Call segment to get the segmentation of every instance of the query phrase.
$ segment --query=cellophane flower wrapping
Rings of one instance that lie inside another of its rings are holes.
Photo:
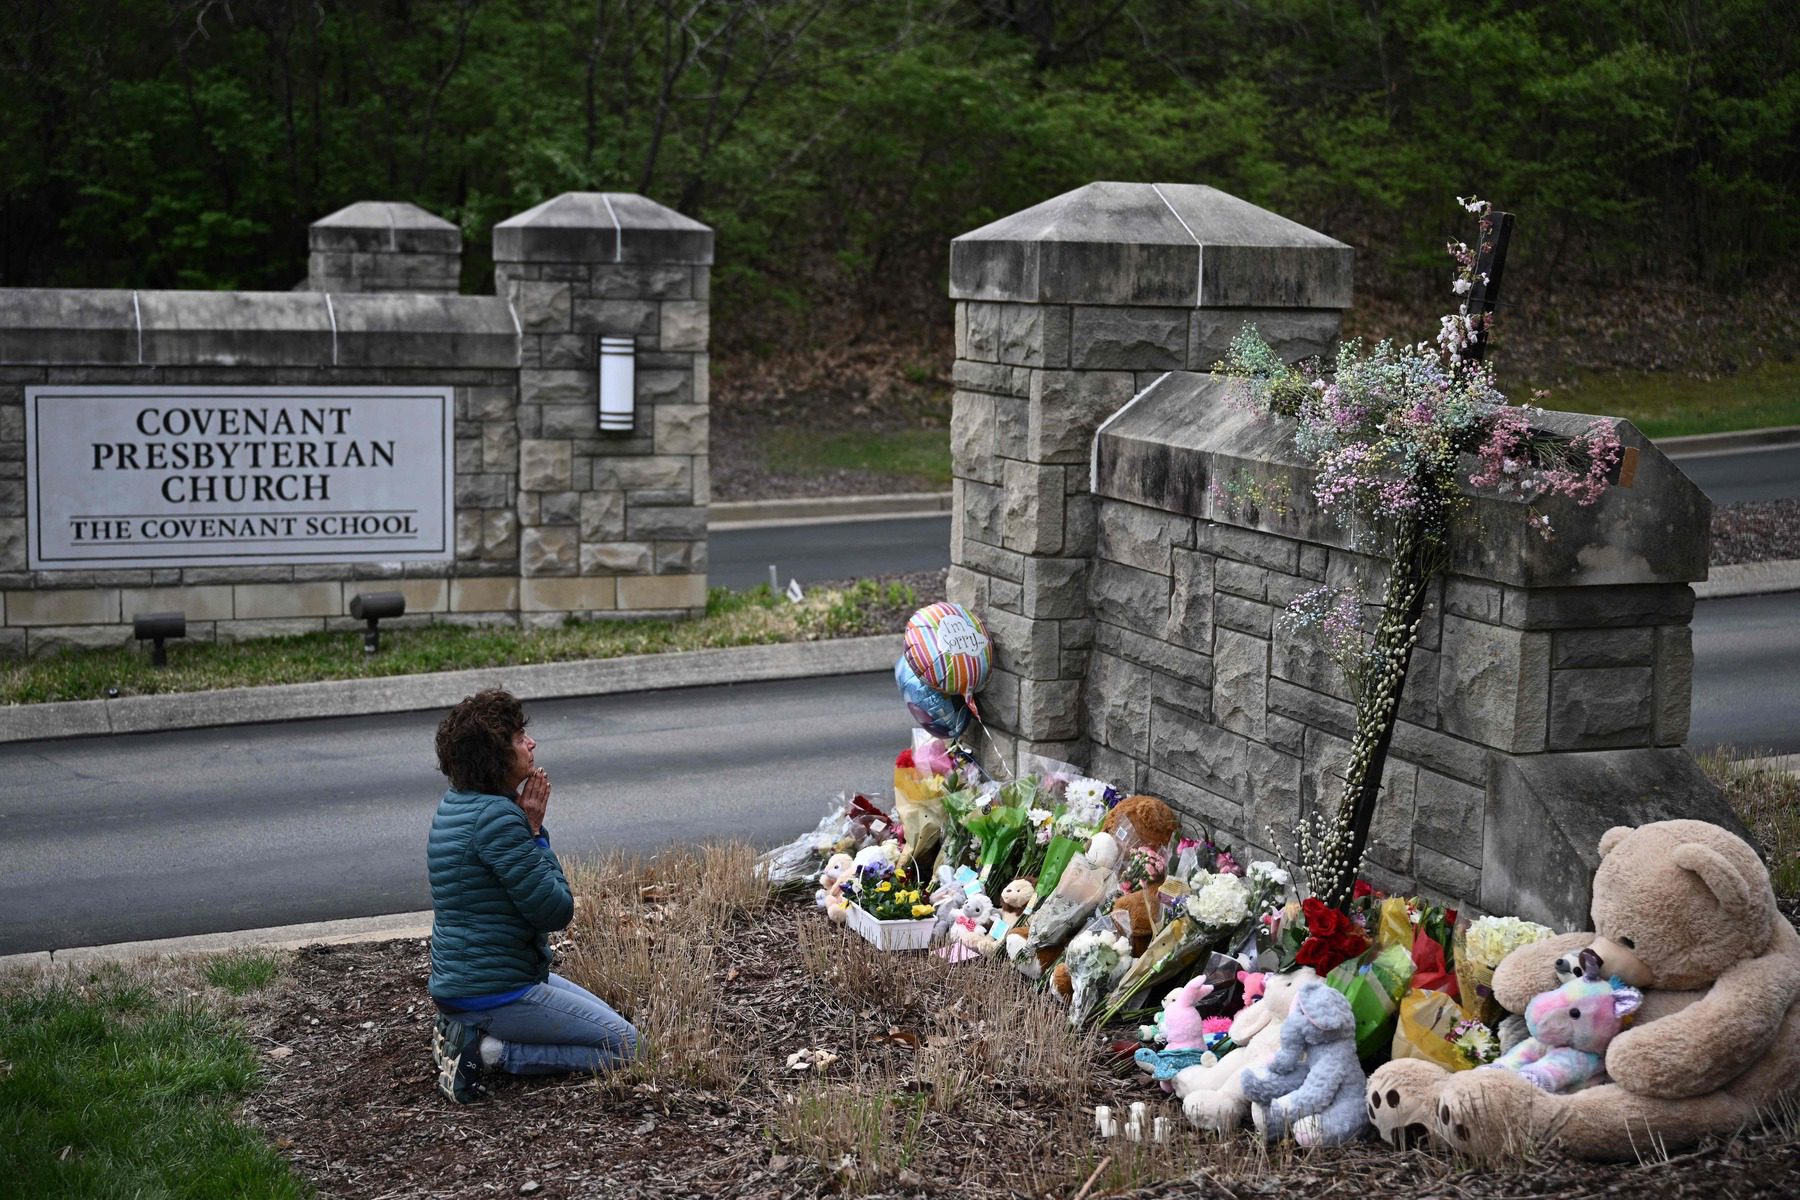
[[[977,864],[980,876],[984,882],[990,878],[995,868],[1008,860],[1028,824],[1027,809],[999,800],[984,809],[972,813],[964,823],[970,834],[980,841],[981,847]]]
[[[1096,1001],[1102,996],[1121,967],[1130,963],[1129,941],[1117,933],[1102,930],[1083,932],[1071,941],[1063,960],[1069,971],[1073,990],[1070,1005],[1069,1023],[1073,1026],[1083,1025]]]
[[[1482,917],[1456,928],[1454,963],[1462,1006],[1469,1015],[1490,1026],[1497,1026],[1505,1012],[1491,993],[1494,971],[1505,957],[1520,947],[1553,936],[1548,927],[1514,917]]]

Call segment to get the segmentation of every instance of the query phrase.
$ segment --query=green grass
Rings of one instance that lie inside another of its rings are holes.
[[[867,588],[816,592],[797,605],[771,593],[766,585],[740,593],[718,587],[710,592],[706,615],[699,619],[573,622],[548,630],[440,625],[384,631],[379,655],[363,655],[360,632],[320,633],[228,643],[188,641],[169,644],[167,668],[153,668],[140,647],[69,651],[56,657],[0,666],[0,704],[19,704],[104,698],[115,689],[120,696],[423,673],[806,640],[881,632],[890,603],[885,589],[870,583]]]
[[[163,1001],[124,971],[112,969],[77,981],[36,979],[0,987],[0,1192],[23,1197],[94,1196],[268,1197],[303,1196],[307,1191],[260,1135],[235,1123],[235,1101],[259,1086],[257,1054],[232,1024],[196,1001]]]
[[[1763,849],[1776,895],[1789,900],[1800,900],[1800,776],[1761,763],[1753,753],[1725,747],[1698,757],[1699,766],[1716,785]]]
[[[1586,376],[1569,385],[1553,387],[1543,405],[1550,409],[1627,418],[1649,437],[1656,438],[1800,424],[1800,363],[1768,363],[1746,372],[1709,378],[1659,372],[1619,372]]]
[[[246,950],[225,953],[206,959],[201,966],[201,973],[207,982],[236,996],[267,987],[280,973],[280,959],[267,951]]]
[[[819,474],[835,470],[867,471],[904,477],[944,489],[950,487],[951,473],[948,430],[942,428],[875,431],[845,431],[820,434],[798,429],[771,430],[763,439],[763,453],[769,469],[790,474]]]

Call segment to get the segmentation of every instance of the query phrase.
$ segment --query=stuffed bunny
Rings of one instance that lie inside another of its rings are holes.
[[[1197,1005],[1215,990],[1202,974],[1170,992],[1163,999],[1161,1025],[1166,1045],[1161,1051],[1146,1048],[1137,1049],[1134,1061],[1169,1091],[1173,1078],[1184,1068],[1199,1064],[1207,1049],[1204,1019],[1197,1010]]]
[[[1241,1081],[1243,1092],[1253,1102],[1258,1125],[1271,1142],[1292,1135],[1302,1147],[1337,1145],[1363,1136],[1370,1128],[1363,1092],[1367,1082],[1356,1053],[1354,1014],[1347,998],[1323,982],[1305,984],[1295,995],[1292,1009],[1282,1025],[1280,1049],[1267,1064],[1244,1071]]]
[[[1183,1101],[1183,1111],[1190,1123],[1200,1130],[1226,1135],[1237,1133],[1251,1109],[1242,1089],[1242,1075],[1247,1069],[1270,1061],[1279,1049],[1282,1024],[1291,1011],[1295,994],[1306,984],[1317,982],[1320,977],[1311,968],[1303,967],[1284,975],[1240,973],[1248,996],[1253,992],[1247,974],[1254,975],[1256,1002],[1247,1004],[1234,1018],[1228,1036],[1234,1048],[1213,1061],[1182,1069],[1173,1080],[1174,1093]]]

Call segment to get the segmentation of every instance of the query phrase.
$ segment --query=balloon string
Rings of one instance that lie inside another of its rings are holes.
[[[994,760],[1004,777],[1003,782],[1014,782],[1014,776],[1006,762],[999,745],[980,716],[972,701],[969,706],[976,725],[987,740],[994,753]]]

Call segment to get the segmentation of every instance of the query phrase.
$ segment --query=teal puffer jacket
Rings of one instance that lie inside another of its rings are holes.
[[[546,981],[552,957],[547,934],[566,927],[574,915],[572,894],[555,854],[534,840],[521,808],[510,798],[451,789],[441,799],[428,834],[428,869],[434,909],[429,994],[443,1000],[495,995]]]

